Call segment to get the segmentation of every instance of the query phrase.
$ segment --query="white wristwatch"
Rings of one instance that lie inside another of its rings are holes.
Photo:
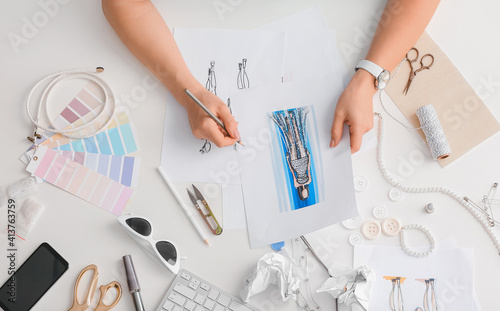
[[[375,88],[380,90],[385,88],[387,85],[390,79],[390,72],[381,67],[374,63],[368,60],[361,60],[356,67],[356,71],[361,68],[367,71],[375,77]]]

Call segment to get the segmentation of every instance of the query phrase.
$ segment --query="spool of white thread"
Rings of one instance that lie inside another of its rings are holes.
[[[430,148],[432,155],[434,159],[444,159],[448,157],[451,153],[451,149],[437,115],[436,111],[432,105],[425,105],[417,109],[416,114],[421,124],[421,128],[425,134],[426,140]]]

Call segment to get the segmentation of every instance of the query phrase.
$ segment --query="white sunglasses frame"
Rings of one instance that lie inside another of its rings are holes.
[[[178,274],[180,267],[180,259],[179,250],[177,246],[174,242],[164,239],[160,240],[153,240],[153,225],[151,221],[146,217],[137,215],[130,214],[119,216],[117,219],[124,229],[137,243],[150,257],[163,267],[167,268],[170,271],[175,274]],[[158,251],[156,247],[156,243],[160,241],[164,241],[170,243],[175,249],[177,257],[174,265],[167,262]],[[138,233],[129,226],[125,221],[132,218],[140,218],[148,221],[151,227],[151,232],[148,236],[144,236]],[[148,242],[149,247],[148,247],[142,243],[143,241]]]

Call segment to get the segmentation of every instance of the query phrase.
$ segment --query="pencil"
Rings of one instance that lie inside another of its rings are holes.
[[[222,121],[218,118],[200,101],[196,98],[194,94],[193,94],[187,89],[185,89],[185,93],[203,110],[207,113],[210,118],[211,118],[222,128],[229,134],[229,133],[226,129]],[[243,146],[245,145],[240,141],[242,140],[238,140],[237,143]]]
[[[191,222],[205,243],[209,246],[210,246],[209,240],[203,232],[185,204],[182,200],[175,188],[164,172],[161,167],[158,167],[157,169],[164,180],[170,189],[188,217]]]

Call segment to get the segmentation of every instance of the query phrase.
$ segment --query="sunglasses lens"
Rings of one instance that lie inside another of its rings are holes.
[[[139,234],[143,235],[144,236],[149,236],[151,233],[152,229],[151,225],[147,220],[140,218],[130,218],[126,220],[126,222],[130,228]]]
[[[177,260],[177,253],[175,247],[170,243],[166,241],[159,241],[156,243],[156,247],[161,256],[171,265],[175,265],[175,264]]]

